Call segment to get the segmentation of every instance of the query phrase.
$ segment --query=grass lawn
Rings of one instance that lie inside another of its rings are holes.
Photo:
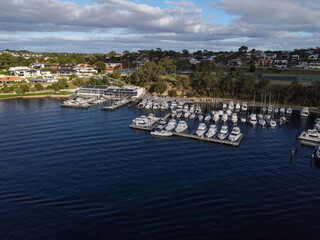
[[[35,96],[52,95],[67,95],[71,94],[70,92],[62,91],[58,93],[49,92],[33,93],[27,93],[22,95],[12,94],[4,95],[0,95],[0,99],[7,98],[23,97],[26,96]]]

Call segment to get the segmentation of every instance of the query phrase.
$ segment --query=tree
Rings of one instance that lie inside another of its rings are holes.
[[[43,84],[37,83],[36,83],[34,87],[35,87],[36,91],[41,91],[45,88],[41,85]]]
[[[246,53],[248,49],[248,47],[246,46],[241,46],[238,51],[241,53]]]
[[[107,54],[106,55],[107,57],[112,58],[116,55],[116,52],[115,51],[111,51]]]
[[[105,71],[106,67],[105,63],[101,61],[96,61],[94,65],[95,65],[97,70],[99,71],[97,72],[101,72]]]
[[[176,66],[173,64],[171,60],[166,58],[162,58],[158,63],[159,66],[164,68],[167,73],[174,72],[176,70]]]
[[[168,93],[169,96],[172,97],[177,97],[177,92],[174,90],[169,90]]]
[[[121,67],[120,66],[116,66],[113,71],[113,75],[112,73],[113,78],[118,79],[121,77]]]
[[[163,94],[166,90],[167,89],[167,85],[163,82],[160,82],[156,84],[154,88],[154,91],[159,94]]]
[[[256,71],[256,67],[255,64],[251,64],[250,68],[250,72],[253,73]]]

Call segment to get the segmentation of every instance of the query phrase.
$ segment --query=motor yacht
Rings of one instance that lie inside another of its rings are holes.
[[[238,118],[237,113],[233,113],[231,117],[231,122],[234,124],[236,124],[238,120]]]
[[[255,126],[257,123],[257,121],[256,114],[252,113],[251,115],[250,113],[249,121],[251,125]]]
[[[183,108],[183,106],[182,105],[178,105],[177,108],[177,112],[182,112]]]
[[[231,109],[227,109],[226,112],[229,117],[230,115],[231,117],[232,113]]]
[[[192,120],[194,120],[196,118],[196,114],[194,113],[190,114],[190,115],[189,119]]]
[[[188,126],[186,122],[182,120],[183,121],[179,121],[177,127],[176,126],[175,130],[177,133],[181,133],[188,129]]]
[[[224,122],[228,121],[228,114],[224,113],[226,114],[223,114],[223,116],[221,118],[222,121]]]
[[[189,113],[188,111],[184,113],[184,118],[188,118],[190,115],[190,111]]]
[[[243,102],[241,110],[245,112],[245,110],[246,112],[248,108],[247,103],[248,102]]]
[[[190,113],[194,113],[195,111],[195,106],[193,105],[191,105],[189,111]]]
[[[245,116],[241,116],[240,119],[240,120],[242,123],[246,123],[247,120]]]
[[[218,122],[220,118],[219,113],[217,112],[212,116],[214,117],[212,117],[215,122]]]
[[[317,145],[315,148],[314,152],[314,156],[316,160],[320,160],[320,145]]]
[[[176,128],[177,124],[176,120],[174,119],[170,119],[166,127],[165,128],[166,131],[172,131]]]
[[[201,114],[199,115],[198,116],[199,121],[202,121],[204,118],[205,117]]]
[[[204,135],[208,138],[211,138],[215,136],[217,132],[217,128],[216,125],[210,125],[210,126],[206,134]]]
[[[225,103],[223,103],[223,110],[226,110],[227,108],[227,104]]]
[[[234,142],[238,141],[241,136],[241,132],[239,127],[234,127],[228,137],[228,139],[233,142]]]
[[[238,101],[235,107],[235,111],[238,112],[239,112],[241,107],[239,102]]]
[[[233,111],[234,109],[234,105],[233,101],[230,101],[228,105],[228,109],[229,109]]]
[[[209,121],[211,118],[211,116],[209,112],[205,117],[204,119],[205,121]]]
[[[178,112],[177,114],[177,118],[181,118],[183,116],[182,112]]]
[[[174,135],[172,134],[174,133],[161,129],[163,130],[156,130],[151,132],[151,135],[155,136],[159,136],[166,137]]]
[[[218,138],[222,140],[226,139],[228,135],[228,126],[222,126],[222,127],[218,135]]]
[[[196,135],[200,137],[203,137],[205,132],[206,132],[206,130],[207,128],[205,123],[200,123],[196,132]]]
[[[280,112],[279,110],[280,114],[280,115],[284,115],[285,113],[285,108],[280,108]]]
[[[262,119],[259,119],[259,123],[263,128],[266,124],[266,120]]]
[[[184,105],[183,110],[184,113],[189,112],[189,107],[186,103],[186,105]]]
[[[222,117],[224,113],[223,110],[220,110],[218,111],[219,117]]]
[[[265,117],[266,120],[270,120],[271,119],[271,115],[270,114],[266,114]]]
[[[315,129],[310,129],[306,131],[303,131],[299,137],[299,139],[308,141],[313,142],[319,142],[320,144],[320,133]]]
[[[287,116],[288,115],[291,115],[292,113],[292,108],[290,107],[288,107],[286,111]]]
[[[305,118],[309,116],[309,108],[308,107],[304,107],[301,111],[300,114],[300,116]]]
[[[281,117],[280,117],[279,121],[279,125],[280,127],[284,125],[286,122],[286,118],[287,117],[283,116]]]
[[[275,120],[271,119],[269,123],[269,124],[271,128],[275,128],[277,125],[277,124]]]

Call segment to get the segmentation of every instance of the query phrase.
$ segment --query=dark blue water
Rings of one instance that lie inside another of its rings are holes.
[[[61,109],[59,99],[0,100],[0,239],[269,239],[318,239],[320,231],[319,225],[320,213],[320,168],[309,162],[313,148],[300,146],[296,139],[296,134],[312,124],[312,119],[306,120],[293,116],[289,124],[279,129],[257,128],[253,129],[245,125],[241,125],[242,131],[246,133],[241,146],[237,148],[175,137],[165,139],[152,137],[149,133],[133,130],[128,127],[132,119],[142,114],[141,110],[125,107],[113,112],[104,112],[96,108],[88,110]],[[290,162],[291,152],[298,145],[298,153]]]

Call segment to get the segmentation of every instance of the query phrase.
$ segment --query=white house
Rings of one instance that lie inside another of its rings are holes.
[[[279,68],[287,68],[288,64],[288,60],[274,60],[273,63],[274,67]]]
[[[309,69],[320,69],[320,61],[315,61],[310,63],[309,64]]]
[[[30,68],[22,66],[17,66],[19,67],[11,67],[9,68],[9,72],[11,75],[20,76],[24,76],[24,72],[30,70]]]

